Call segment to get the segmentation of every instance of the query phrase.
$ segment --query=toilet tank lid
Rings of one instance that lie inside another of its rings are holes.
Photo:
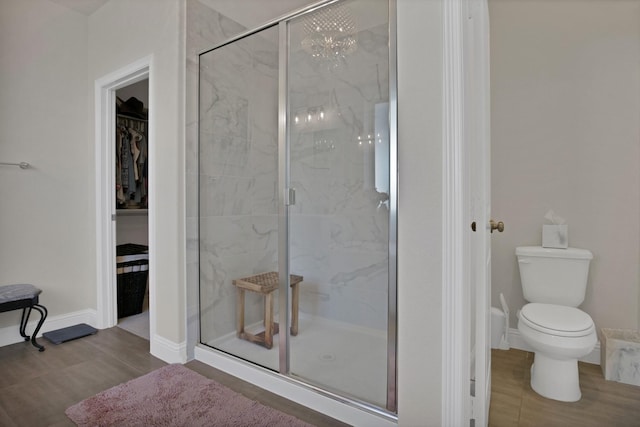
[[[591,260],[593,258],[593,254],[589,250],[576,248],[557,249],[555,248],[546,248],[539,246],[525,246],[516,248],[516,256],[523,256],[537,257],[558,258],[583,259]]]

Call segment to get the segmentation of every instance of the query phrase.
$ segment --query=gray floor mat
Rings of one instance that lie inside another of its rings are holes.
[[[83,323],[56,330],[43,333],[43,337],[55,344],[58,344],[97,333],[97,329],[94,328],[86,324]]]

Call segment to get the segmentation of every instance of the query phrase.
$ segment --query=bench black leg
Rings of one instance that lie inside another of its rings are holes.
[[[31,337],[31,342],[34,346],[38,348],[41,353],[45,350],[45,347],[37,343],[36,337],[46,318],[48,314],[47,309],[43,306],[39,304],[34,304],[33,307],[35,309],[41,314],[41,318],[38,324]]]
[[[20,332],[21,336],[25,338],[25,342],[31,340],[32,345],[38,348],[40,352],[44,351],[45,347],[37,343],[36,339],[37,335],[45,320],[48,314],[47,308],[39,304],[34,304],[30,307],[27,307],[23,309],[22,317],[20,327]],[[32,308],[40,313],[41,317],[31,337],[26,334],[26,328],[31,312]]]
[[[25,307],[23,310],[21,318],[20,331],[20,335],[26,340],[24,341],[28,341],[30,340],[30,336],[26,335],[26,327],[29,317],[31,313],[31,307]]]

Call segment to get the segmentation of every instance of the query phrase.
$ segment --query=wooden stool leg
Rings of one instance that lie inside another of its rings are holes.
[[[265,295],[264,321],[265,325],[265,336],[264,334],[265,342],[265,348],[271,349],[273,345],[273,310],[274,306],[273,301],[273,293],[271,292]]]
[[[241,338],[244,334],[244,308],[245,292],[242,288],[237,288],[237,306],[236,311],[237,337]]]
[[[299,293],[298,282],[292,286],[292,301],[291,324],[291,328],[290,332],[292,336],[296,336],[298,333],[298,322],[299,300]]]

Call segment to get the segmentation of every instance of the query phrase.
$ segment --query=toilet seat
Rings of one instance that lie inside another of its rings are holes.
[[[520,312],[520,320],[529,327],[540,332],[561,337],[582,337],[592,334],[595,330],[595,326],[590,316],[586,313],[576,308],[551,304],[531,303],[524,306]]]

